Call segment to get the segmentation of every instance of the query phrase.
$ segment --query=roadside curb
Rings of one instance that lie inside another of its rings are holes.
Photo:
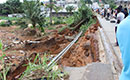
[[[99,28],[99,33],[101,37],[102,42],[105,50],[106,56],[106,60],[108,64],[110,64],[114,75],[115,73],[118,77],[120,75],[122,67],[122,63],[120,62],[119,58],[116,53],[116,52],[113,47],[112,44],[111,44],[109,39],[104,30],[102,26],[103,26],[100,21],[98,17],[97,17],[100,24],[101,28],[99,26],[98,30]]]

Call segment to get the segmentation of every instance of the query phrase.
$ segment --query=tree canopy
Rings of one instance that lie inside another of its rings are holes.
[[[21,4],[20,0],[7,0],[6,3],[0,4],[0,13],[1,15],[5,15],[15,13],[22,13],[23,12],[22,7],[22,2]]]

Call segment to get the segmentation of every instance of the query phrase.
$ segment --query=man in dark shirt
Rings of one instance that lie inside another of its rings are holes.
[[[128,11],[127,8],[124,8],[123,14],[124,12],[125,15],[125,19],[128,15]]]

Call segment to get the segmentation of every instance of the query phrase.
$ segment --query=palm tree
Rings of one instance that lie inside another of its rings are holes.
[[[67,12],[72,12],[74,10],[74,6],[67,6],[66,9]]]
[[[25,16],[25,18],[31,22],[34,28],[36,28],[36,24],[38,24],[40,25],[41,28],[42,26],[43,25],[45,21],[45,17],[44,13],[40,13],[43,11],[41,11],[41,7],[40,0],[35,0],[27,1],[29,0],[24,0],[23,7],[24,12]]]

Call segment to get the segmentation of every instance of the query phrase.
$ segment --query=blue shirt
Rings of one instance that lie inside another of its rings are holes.
[[[120,79],[118,80],[130,80],[130,15],[125,19],[118,25],[117,32],[117,38],[119,45],[122,55],[123,67],[122,72],[120,76]]]

